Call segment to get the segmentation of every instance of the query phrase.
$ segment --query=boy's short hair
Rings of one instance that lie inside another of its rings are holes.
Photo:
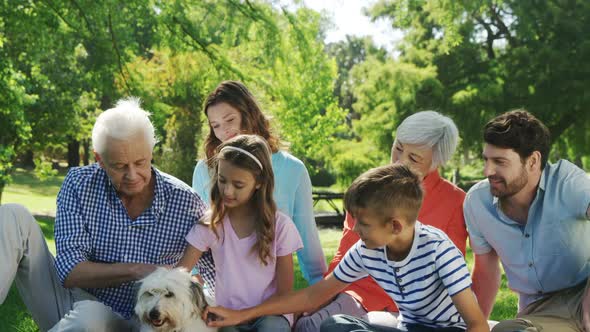
[[[522,109],[519,109],[502,114],[489,121],[484,128],[484,142],[501,148],[507,148],[512,149],[519,154],[522,162],[527,158],[535,151],[539,151],[541,155],[541,169],[543,169],[547,163],[551,144],[550,132],[546,126],[532,114]]]
[[[403,217],[409,222],[415,222],[422,204],[423,196],[423,191],[420,177],[408,167],[401,164],[392,164],[390,165],[374,168],[362,174],[354,180],[344,195],[344,201],[345,209],[355,217],[359,208],[371,209],[375,213],[383,217],[385,221],[395,215]]]

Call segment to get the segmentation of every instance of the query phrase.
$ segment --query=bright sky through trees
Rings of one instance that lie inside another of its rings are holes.
[[[333,24],[332,29],[328,30],[326,36],[326,43],[335,42],[345,39],[345,35],[362,36],[371,36],[377,46],[383,47],[392,52],[396,42],[402,38],[402,33],[398,30],[394,30],[388,20],[382,19],[372,22],[369,17],[364,14],[364,9],[372,5],[377,1],[371,0],[304,0],[304,5],[319,12],[325,12],[330,17]],[[287,5],[292,4],[293,0],[282,0],[280,5]]]

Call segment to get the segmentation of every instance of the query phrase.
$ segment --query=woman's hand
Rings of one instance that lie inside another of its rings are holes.
[[[219,306],[209,307],[203,312],[202,317],[209,327],[223,327],[239,325],[241,323],[248,320],[247,319],[242,311],[234,310],[226,308]],[[213,316],[213,318],[209,317]]]

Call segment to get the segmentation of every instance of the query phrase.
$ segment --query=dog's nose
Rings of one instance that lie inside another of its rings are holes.
[[[159,319],[160,313],[158,309],[154,308],[155,309],[150,310],[149,314],[148,314],[150,319],[155,320]]]

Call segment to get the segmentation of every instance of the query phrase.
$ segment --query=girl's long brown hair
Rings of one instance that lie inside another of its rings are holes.
[[[268,118],[262,112],[254,97],[242,82],[236,81],[223,81],[216,88],[206,99],[204,105],[204,112],[207,117],[208,107],[221,103],[227,103],[240,112],[241,116],[241,129],[243,134],[252,134],[260,136],[265,139],[273,153],[278,152],[280,145],[280,139],[272,132]],[[215,135],[213,129],[209,123],[209,132],[204,143],[204,148],[208,165],[211,169],[214,165],[212,160],[216,153],[217,147],[222,143]]]
[[[213,184],[211,191],[211,210],[209,226],[219,239],[216,227],[223,226],[223,220],[227,212],[223,203],[222,194],[219,189],[218,182],[219,178],[218,171],[219,160],[225,160],[240,168],[252,173],[256,181],[260,186],[254,193],[250,201],[251,207],[256,213],[256,220],[255,229],[257,240],[251,251],[257,252],[261,262],[265,265],[269,264],[267,258],[274,259],[271,254],[271,248],[275,235],[275,220],[277,208],[273,198],[274,178],[271,161],[271,152],[265,140],[258,135],[239,135],[218,146],[218,154],[213,160],[214,167]],[[226,146],[234,146],[248,151],[258,159],[262,165],[262,169],[250,156],[235,150],[228,150],[220,151]]]

